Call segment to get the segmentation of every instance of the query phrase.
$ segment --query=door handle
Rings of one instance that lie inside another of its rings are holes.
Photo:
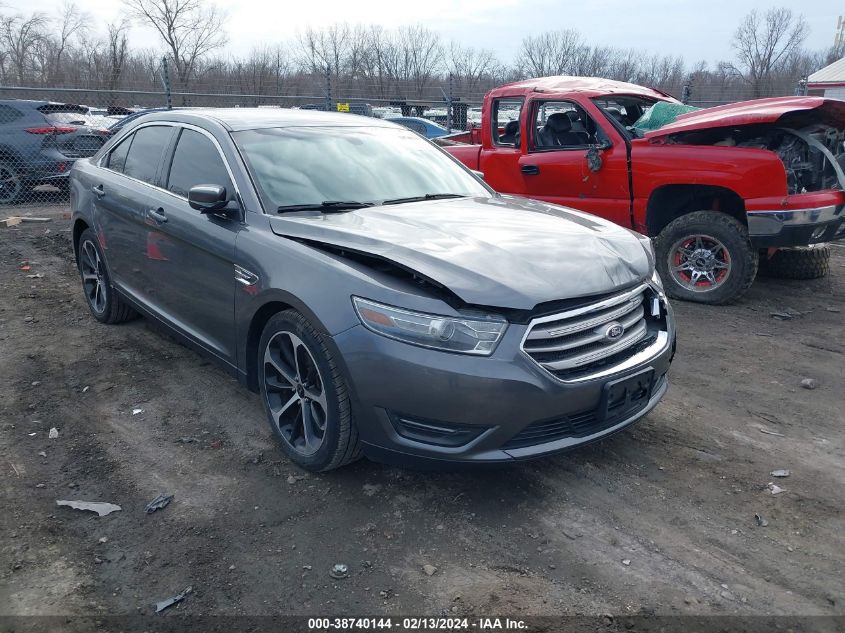
[[[96,186],[92,186],[91,191],[99,198],[101,198],[105,195],[105,191],[102,185],[98,185]]]
[[[537,175],[541,172],[537,165],[521,165],[521,172],[526,175]]]
[[[157,209],[148,209],[146,216],[158,223],[163,223],[167,222],[167,218],[162,207]]]

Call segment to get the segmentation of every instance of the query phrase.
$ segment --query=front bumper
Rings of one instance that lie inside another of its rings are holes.
[[[845,239],[845,202],[809,208],[747,211],[749,235],[753,245],[758,248],[802,246]]]
[[[667,372],[674,354],[675,336],[672,313],[668,308],[668,334],[640,364],[596,379],[569,383],[555,379],[519,350],[527,326],[511,324],[494,354],[484,358],[441,352],[413,346],[377,335],[361,326],[356,326],[334,337],[343,370],[349,383],[354,416],[366,455],[371,458],[397,464],[435,467],[449,463],[499,463],[541,457],[597,440],[625,428],[653,409],[665,393],[668,386]],[[646,367],[654,370],[653,390],[646,404],[631,414],[580,428],[580,432],[527,446],[513,441],[527,427],[598,411],[606,383],[642,372]],[[472,438],[458,446],[445,446],[409,438],[407,432],[396,422],[403,419],[440,427],[452,427]]]

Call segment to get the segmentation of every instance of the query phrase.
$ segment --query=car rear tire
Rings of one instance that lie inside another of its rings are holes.
[[[135,318],[137,314],[120,296],[112,286],[108,269],[95,232],[89,228],[82,232],[79,239],[77,251],[77,263],[81,278],[83,290],[88,307],[95,319],[101,323],[112,324],[118,324]]]
[[[259,344],[258,369],[260,392],[268,422],[286,454],[298,465],[310,471],[321,472],[336,469],[361,457],[361,447],[356,426],[352,416],[348,388],[322,335],[299,312],[288,310],[272,316],[265,327]]]
[[[657,260],[657,267],[667,292],[672,298],[708,304],[723,304],[735,301],[747,291],[756,276],[758,265],[758,252],[751,245],[746,227],[733,217],[717,211],[698,211],[686,214],[672,221],[659,233],[654,242]]]
[[[804,280],[823,278],[830,272],[830,247],[826,245],[819,246],[787,248],[778,249],[771,257],[765,257],[765,251],[761,252],[760,267],[760,274],[765,276],[785,279]]]
[[[22,175],[15,165],[13,161],[7,158],[2,158],[0,161],[0,204],[4,205],[17,203],[23,201],[26,197],[30,190]]]

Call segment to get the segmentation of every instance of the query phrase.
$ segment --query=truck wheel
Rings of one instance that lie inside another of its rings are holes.
[[[699,211],[686,214],[674,220],[661,231],[655,240],[657,267],[669,295],[674,298],[708,304],[722,304],[734,301],[746,292],[755,278],[758,266],[758,251],[751,246],[746,227],[733,217],[717,211]]]
[[[760,263],[760,274],[770,277],[799,280],[815,279],[825,277],[830,271],[830,248],[826,245],[810,247],[782,248],[777,251],[770,257],[761,256]]]

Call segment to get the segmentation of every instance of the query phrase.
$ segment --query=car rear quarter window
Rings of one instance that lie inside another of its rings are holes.
[[[3,125],[11,123],[23,117],[23,113],[11,106],[5,105],[0,105],[0,125]]]
[[[132,140],[132,136],[129,136],[118,144],[109,154],[104,166],[111,170],[123,173],[127,156]]]
[[[182,129],[174,154],[167,183],[167,189],[173,193],[186,198],[191,187],[202,184],[207,184],[224,186],[229,197],[234,193],[232,184],[228,172],[216,146],[210,139],[203,134],[190,129]]]
[[[167,126],[147,126],[136,131],[125,160],[123,174],[151,184],[155,184],[155,178],[165,149],[171,137],[173,127]]]

